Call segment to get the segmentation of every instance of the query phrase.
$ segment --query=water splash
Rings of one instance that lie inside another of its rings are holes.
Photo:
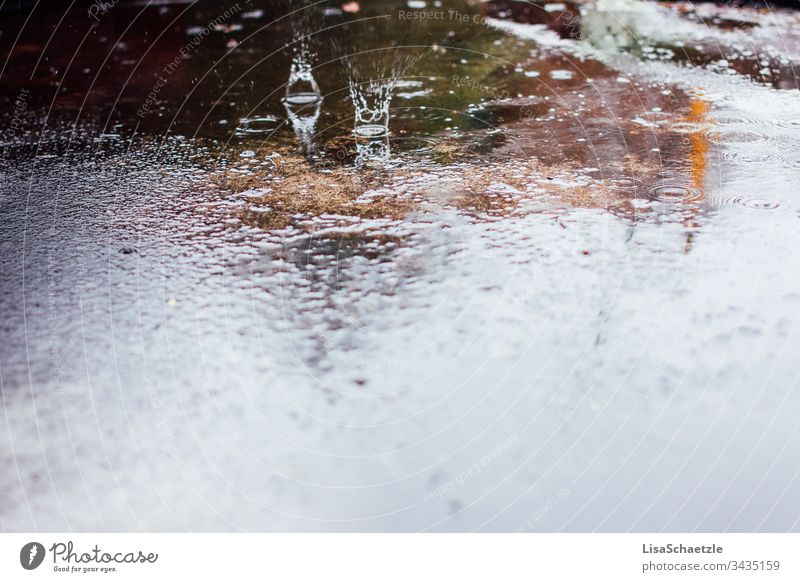
[[[291,106],[301,106],[315,103],[321,99],[321,92],[318,84],[313,75],[312,59],[311,54],[306,48],[301,48],[294,55],[290,71],[290,76],[287,84],[284,102]]]
[[[294,51],[285,93],[283,101],[289,121],[306,154],[310,154],[314,152],[313,140],[316,130],[316,125],[321,113],[322,96],[320,88],[313,73],[314,52],[310,49],[307,36],[301,32],[295,31]]]
[[[311,12],[303,9],[292,22],[293,35],[292,50],[292,61],[290,69],[290,76],[286,86],[286,99],[293,104],[299,104],[308,103],[319,98],[320,94],[320,89],[313,75],[313,63],[317,56],[311,45],[311,38],[307,32],[312,29],[311,21]]]
[[[367,138],[379,138],[389,135],[389,112],[396,79],[391,78],[386,80],[371,80],[365,83],[358,84],[351,79],[349,83],[351,99],[355,108],[355,121],[353,133],[357,136]]]
[[[359,153],[358,159],[361,163],[374,154],[373,161],[388,161],[389,149],[387,137],[390,133],[390,110],[394,91],[402,77],[427,53],[427,49],[420,52],[411,52],[390,28],[391,22],[385,19],[371,24],[368,30],[353,28],[351,37],[345,40],[341,48],[344,55],[342,61],[346,70],[351,101],[354,108],[354,121],[353,134],[356,139],[356,146]],[[367,140],[376,140],[372,144]]]
[[[319,119],[323,100],[319,86],[313,74],[312,59],[312,54],[304,42],[300,42],[299,47],[295,52],[290,70],[290,74],[283,103],[290,123],[297,137],[306,153],[310,154],[314,152],[313,140],[316,130],[316,125]]]

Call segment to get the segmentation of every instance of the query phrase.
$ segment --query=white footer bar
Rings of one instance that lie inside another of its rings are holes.
[[[116,581],[205,580],[243,581],[247,580],[381,582],[435,581],[484,582],[611,580],[618,582],[631,580],[800,581],[800,534],[323,534],[1,534],[0,539],[0,580],[112,580]]]

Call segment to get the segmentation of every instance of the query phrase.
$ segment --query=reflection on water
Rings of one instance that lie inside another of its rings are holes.
[[[356,166],[361,167],[371,162],[376,162],[384,164],[389,161],[391,149],[388,134],[388,130],[382,133],[376,130],[371,132],[368,128],[376,126],[357,126],[354,131],[356,135],[355,141],[357,151]]]
[[[313,69],[309,50],[303,41],[300,41],[300,48],[296,50],[291,65],[289,79],[287,83],[284,104],[289,122],[304,150],[309,155],[313,153],[313,141],[322,106],[322,96],[318,85],[313,75]]]
[[[309,155],[314,153],[314,147],[313,142],[316,130],[316,125],[319,119],[322,106],[321,98],[300,104],[293,103],[288,96],[285,102],[286,112],[290,123],[298,139],[304,150]]]
[[[2,121],[0,184],[4,340],[0,352],[3,410],[11,445],[0,449],[0,485],[0,523],[9,530],[58,529],[493,530],[796,530],[795,469],[778,455],[797,450],[796,409],[797,245],[800,109],[793,69],[800,61],[800,17],[796,11],[764,12],[727,6],[622,2],[427,2],[442,18],[406,19],[409,2],[256,2],[232,12],[213,2],[147,4],[121,1],[94,23],[81,8],[0,6]],[[491,468],[459,481],[465,470],[491,453]]]

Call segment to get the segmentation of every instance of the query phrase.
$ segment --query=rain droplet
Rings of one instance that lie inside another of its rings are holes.
[[[703,198],[702,192],[685,184],[677,182],[663,182],[652,185],[648,190],[647,197],[653,200],[669,203],[673,202],[677,203],[682,202],[687,203],[697,201]]]

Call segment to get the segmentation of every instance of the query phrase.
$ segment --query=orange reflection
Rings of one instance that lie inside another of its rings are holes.
[[[690,144],[689,158],[692,188],[704,195],[706,169],[707,171],[709,144],[707,134],[704,128],[707,121],[707,116],[711,108],[709,103],[703,99],[702,92],[697,91],[693,94],[690,104],[689,113],[686,120],[696,126],[696,130],[689,133]],[[694,216],[690,215],[683,223],[687,229],[686,236],[685,252],[688,253],[692,247],[694,232],[700,226]]]
[[[705,175],[708,161],[707,158],[709,146],[707,135],[703,129],[699,129],[691,133],[690,138],[691,142],[690,158],[690,162],[692,181],[693,186],[702,192],[704,187]],[[706,101],[698,97],[694,97],[690,104],[690,111],[687,120],[702,127],[706,122],[706,117],[710,110],[710,104]]]

